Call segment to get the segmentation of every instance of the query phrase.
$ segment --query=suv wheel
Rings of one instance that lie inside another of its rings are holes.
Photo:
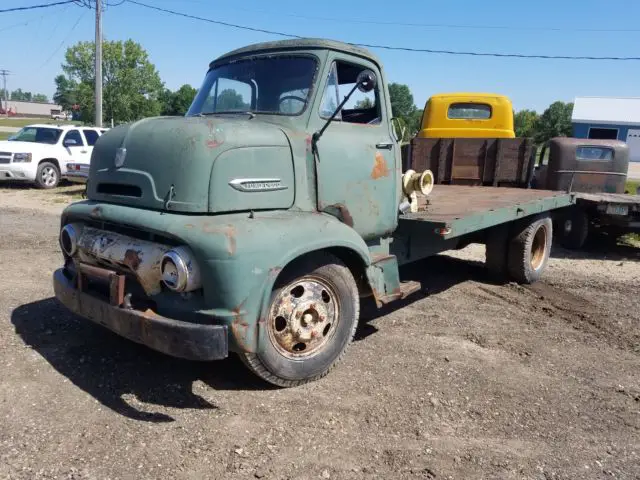
[[[55,188],[59,184],[60,178],[60,172],[57,166],[50,162],[42,162],[38,167],[36,177],[36,183],[39,188],[46,189],[50,189]]]

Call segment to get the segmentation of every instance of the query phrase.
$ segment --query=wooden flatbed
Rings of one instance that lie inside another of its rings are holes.
[[[444,239],[451,239],[524,217],[535,214],[569,206],[575,203],[575,195],[563,192],[518,188],[449,185],[436,185],[428,197],[419,197],[419,211],[415,213],[408,213],[400,216],[400,222],[420,222]]]

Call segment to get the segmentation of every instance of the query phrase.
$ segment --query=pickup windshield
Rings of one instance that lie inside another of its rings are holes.
[[[52,144],[56,144],[62,132],[62,130],[56,128],[38,127],[30,127],[28,126],[23,128],[9,140],[13,141],[30,142],[35,143]]]
[[[246,112],[283,115],[299,115],[305,110],[317,67],[317,62],[313,57],[301,56],[279,55],[237,61],[216,66],[209,71],[186,116]]]

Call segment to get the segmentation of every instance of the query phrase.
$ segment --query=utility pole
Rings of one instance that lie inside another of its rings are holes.
[[[4,69],[0,69],[0,74],[3,78],[4,97],[5,103],[4,107],[5,111],[5,115],[8,117],[8,109],[9,111],[8,103],[9,97],[7,87],[7,78],[6,80],[7,75],[11,75],[9,71]]]
[[[102,127],[102,122],[103,118],[102,111],[102,0],[96,0],[96,17],[95,40],[95,127]]]

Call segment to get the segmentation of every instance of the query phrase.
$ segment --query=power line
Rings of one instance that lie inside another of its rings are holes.
[[[577,60],[639,61],[640,57],[620,57],[606,56],[602,57],[590,56],[541,55],[539,54],[517,54],[486,52],[456,51],[393,46],[373,44],[345,42],[352,45],[369,48],[373,48],[397,51],[464,56],[492,57],[505,58],[540,59]],[[158,11],[187,18],[225,26],[240,29],[280,36],[290,38],[304,38],[298,35],[235,24],[206,18],[184,13],[147,4],[134,0],[127,0],[127,2],[133,4]]]
[[[581,32],[600,33],[635,33],[640,32],[638,28],[624,29],[588,28],[552,27],[520,26],[508,25],[493,25],[459,24],[419,23],[370,20],[362,20],[350,18],[342,18],[314,16],[282,12],[276,12],[261,10],[249,9],[238,7],[231,7],[235,10],[262,14],[284,16],[312,20],[328,21],[341,23],[379,25],[430,28],[455,29],[494,30],[529,31]],[[190,0],[195,3],[210,5],[210,2],[204,1]]]
[[[73,32],[87,11],[83,11],[71,28],[67,34],[57,47],[47,59],[44,63],[41,64],[37,71],[41,70],[53,57],[62,47]]]
[[[127,2],[151,9],[183,17],[207,22],[240,29],[281,36],[291,38],[304,38],[300,36],[263,29],[239,25],[221,21],[209,19],[197,16],[175,11],[150,5],[134,0],[127,0]]]
[[[65,1],[60,1],[52,3],[35,5],[29,6],[9,8],[10,9],[4,9],[0,10],[0,13],[5,13],[19,11],[24,11],[36,9],[52,7],[72,3],[76,3],[76,0],[63,0]]]

